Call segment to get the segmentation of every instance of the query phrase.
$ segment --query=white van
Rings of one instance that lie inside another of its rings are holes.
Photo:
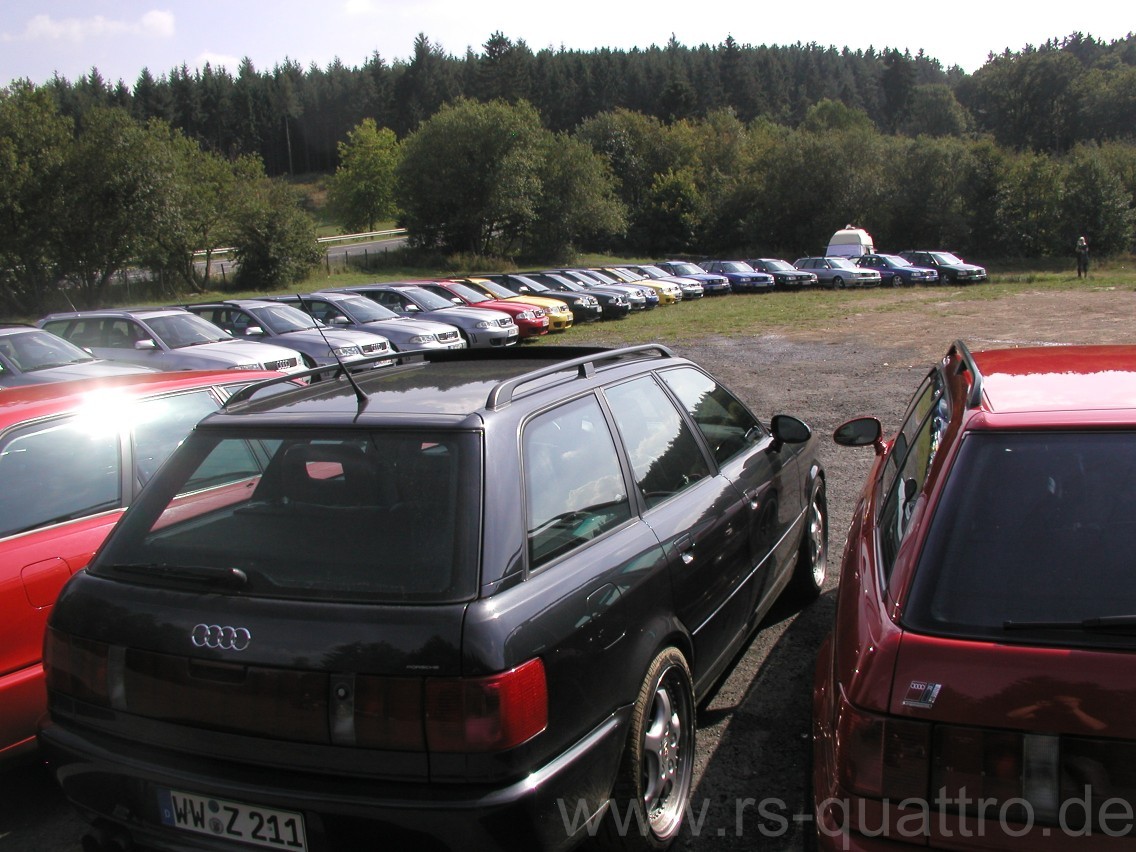
[[[833,235],[826,250],[826,256],[856,257],[874,253],[873,239],[864,229],[849,227],[836,231]]]

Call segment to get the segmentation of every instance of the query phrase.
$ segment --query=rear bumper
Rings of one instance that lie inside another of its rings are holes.
[[[229,850],[254,848],[227,840],[162,825],[159,793],[162,789],[303,814],[309,852],[371,848],[413,848],[427,850],[533,849],[562,850],[576,845],[606,806],[625,742],[629,711],[623,708],[553,760],[508,785],[456,785],[384,781],[336,774],[333,766],[324,774],[230,762],[140,745],[83,728],[48,725],[39,734],[44,757],[68,798],[99,833],[128,837],[137,845],[156,850]]]

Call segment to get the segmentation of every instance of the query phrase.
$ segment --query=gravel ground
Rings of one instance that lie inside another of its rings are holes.
[[[673,347],[698,361],[742,396],[764,420],[780,412],[798,415],[825,437],[844,420],[863,414],[879,415],[889,433],[895,429],[909,397],[929,365],[941,357],[955,339],[963,338],[973,350],[1003,346],[1131,342],[1132,288],[1086,289],[1056,293],[1028,293],[987,301],[958,301],[947,288],[927,299],[927,291],[878,290],[855,295],[846,314],[826,326],[802,331],[787,328],[751,337],[711,338]],[[777,607],[699,714],[697,765],[692,808],[676,850],[801,850],[809,828],[807,782],[809,717],[813,659],[833,616],[832,589],[853,503],[871,461],[871,451],[842,449],[823,438],[820,451],[827,473],[830,520],[830,575],[827,593],[802,612]],[[0,771],[0,850],[77,851],[82,825],[40,770],[33,766]],[[790,294],[743,298],[793,298]]]

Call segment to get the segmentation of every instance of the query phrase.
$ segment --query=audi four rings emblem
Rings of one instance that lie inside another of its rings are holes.
[[[251,634],[249,630],[243,627],[220,626],[216,625],[196,624],[191,634],[191,640],[194,646],[228,650],[243,651],[248,647],[251,639]]]

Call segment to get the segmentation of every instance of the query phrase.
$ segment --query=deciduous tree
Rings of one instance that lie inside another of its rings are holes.
[[[399,143],[393,131],[387,128],[379,128],[373,119],[367,118],[349,133],[346,140],[338,144],[339,166],[330,184],[329,199],[335,218],[350,231],[374,230],[378,223],[395,215],[394,195],[395,173],[400,154]]]

